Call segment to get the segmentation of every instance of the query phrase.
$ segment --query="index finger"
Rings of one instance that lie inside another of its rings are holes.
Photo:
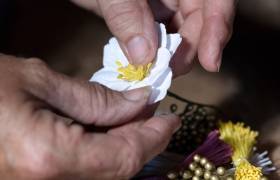
[[[209,0],[205,0],[203,8],[203,26],[201,32],[201,36],[198,51],[198,55],[200,62],[205,69],[209,71],[215,72],[219,71],[221,63],[222,53],[223,49],[230,38],[232,31],[232,26],[233,22],[236,3],[236,0],[214,0],[216,1]]]

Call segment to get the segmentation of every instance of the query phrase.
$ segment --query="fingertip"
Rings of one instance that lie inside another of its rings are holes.
[[[141,115],[141,118],[146,112],[147,114],[146,110],[144,113],[145,108],[147,108],[149,97],[152,91],[152,89],[149,85],[144,87],[124,92],[121,92],[121,98],[117,98],[120,100],[113,102],[113,106],[112,109],[108,109],[108,113],[110,118],[114,118],[117,123],[117,121],[120,123],[126,122],[131,120]]]
[[[163,115],[158,115],[154,117],[148,121],[146,122],[146,126],[147,126],[154,129],[160,133],[166,138],[170,138],[172,134],[176,132],[181,126],[181,120],[179,117],[174,114],[161,114]]]
[[[152,87],[150,86],[146,86],[141,88],[131,90],[124,92],[122,92],[123,96],[126,100],[134,102],[141,101],[148,101],[148,99],[152,91]]]
[[[198,57],[200,62],[204,69],[210,72],[219,72],[221,64],[222,59],[221,58],[222,50],[219,50],[219,48],[214,46],[209,46],[205,48],[200,48],[198,52]],[[201,49],[203,50],[200,50]]]
[[[149,56],[150,56],[152,48],[149,42],[145,37],[141,35],[138,35],[131,38],[126,45],[127,49],[127,54],[128,52],[129,59],[133,65],[134,64],[137,65],[146,64],[150,61],[151,61]]]
[[[130,62],[135,65],[145,65],[153,61],[156,55],[156,52],[158,48],[158,30],[156,25],[152,20],[151,22],[153,23],[148,22],[143,24],[143,30],[142,34],[138,34],[130,38],[125,45],[126,53]]]
[[[155,55],[156,51],[157,37],[157,33],[155,28],[153,15],[147,2],[148,1],[139,1],[115,0],[113,1],[100,1],[100,5],[106,21],[111,31],[118,40],[124,53],[131,64],[138,65],[142,65],[147,64],[152,61]]]
[[[181,118],[180,120],[179,116],[176,115],[171,113],[172,114],[168,114],[160,115],[158,116],[162,118],[165,120],[166,120],[166,122],[172,129],[172,133],[174,133],[181,127],[182,123]]]
[[[201,38],[199,43],[198,52],[198,57],[201,64],[207,71],[214,72],[219,72],[222,60],[222,53],[225,46],[229,39],[231,34],[226,25],[222,19],[218,17],[211,17],[213,18],[209,18],[203,27],[201,34]]]

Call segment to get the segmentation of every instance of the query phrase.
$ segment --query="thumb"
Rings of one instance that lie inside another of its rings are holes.
[[[98,1],[103,16],[112,33],[118,38],[122,48],[129,60],[133,64],[146,64],[153,60],[155,56],[157,47],[157,34],[155,25],[152,13],[146,0],[109,0],[107,1],[101,0]]]
[[[47,68],[38,68],[40,72],[40,80],[33,80],[30,78],[28,91],[36,97],[46,102],[53,107],[68,116],[82,123],[88,124],[92,124],[100,126],[110,126],[122,124],[130,120],[143,111],[146,106],[151,90],[150,86],[125,92],[117,92],[109,89],[99,84],[74,80],[64,75],[55,72]]]

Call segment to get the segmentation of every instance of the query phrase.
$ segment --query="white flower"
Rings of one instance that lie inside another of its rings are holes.
[[[167,89],[171,86],[172,72],[169,63],[172,56],[176,50],[180,43],[182,39],[179,34],[166,34],[166,30],[164,25],[160,23],[159,28],[159,46],[155,60],[150,64],[145,66],[137,67],[130,65],[126,57],[122,51],[116,38],[114,37],[110,39],[108,44],[104,46],[103,68],[95,73],[90,80],[97,82],[111,89],[118,91],[125,91],[134,89],[146,86],[151,86],[152,92],[149,98],[149,104],[157,102],[163,99],[167,93]],[[130,76],[136,77],[138,78],[130,78]]]

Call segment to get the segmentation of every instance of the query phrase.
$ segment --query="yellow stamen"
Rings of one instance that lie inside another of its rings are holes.
[[[144,78],[148,76],[151,68],[152,63],[150,63],[146,65],[142,65],[136,66],[130,64],[124,68],[120,61],[116,61],[116,63],[119,68],[117,70],[119,73],[118,78],[121,79],[128,81],[140,81],[144,79]]]
[[[233,154],[232,158],[233,162],[236,167],[235,176],[236,180],[259,180],[262,175],[261,170],[261,168],[256,167],[250,164],[247,160],[251,152],[253,147],[256,142],[256,137],[258,136],[258,132],[254,131],[253,131],[248,127],[244,127],[244,124],[242,123],[233,124],[232,122],[227,122],[229,123],[220,123],[220,134],[221,134],[220,138],[230,145],[233,149]]]
[[[245,160],[246,161],[242,161],[236,168],[235,174],[236,180],[260,180],[262,176],[261,168],[253,166],[249,162]]]

